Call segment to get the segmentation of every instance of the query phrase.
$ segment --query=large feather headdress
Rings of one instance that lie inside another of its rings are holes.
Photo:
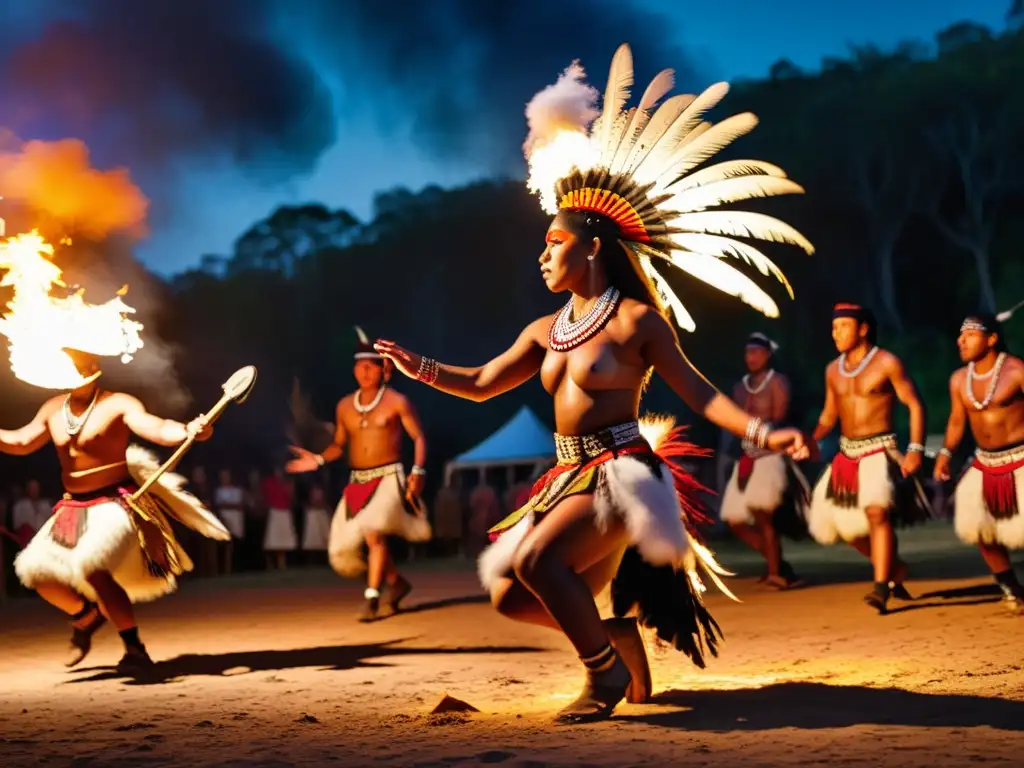
[[[646,88],[637,107],[625,108],[634,77],[630,46],[622,44],[613,58],[601,112],[595,107],[599,92],[584,82],[584,69],[575,61],[553,85],[538,93],[525,109],[531,132],[523,148],[529,165],[528,188],[539,194],[542,206],[550,215],[564,209],[595,212],[617,223],[621,243],[638,264],[682,329],[695,330],[694,320],[654,265],[668,263],[743,301],[772,318],[780,314],[774,300],[750,278],[722,259],[735,256],[780,281],[792,299],[792,288],[781,270],[763,253],[738,237],[790,243],[813,254],[813,245],[792,226],[764,214],[735,210],[709,210],[726,203],[805,191],[776,166],[758,160],[730,160],[695,170],[720,150],[755,127],[758,118],[746,112],[713,125],[702,117],[728,93],[727,83],[714,84],[699,95],[676,95],[661,101],[675,85],[672,69],[661,71]]]

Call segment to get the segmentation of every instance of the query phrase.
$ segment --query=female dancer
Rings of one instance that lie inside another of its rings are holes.
[[[603,114],[590,135],[567,127],[567,114],[593,120],[595,92],[582,82],[583,71],[574,63],[556,84],[539,94],[526,110],[534,132],[527,144],[532,185],[553,216],[539,268],[549,291],[572,295],[561,311],[531,323],[509,350],[481,367],[447,366],[381,339],[375,347],[406,375],[457,396],[480,402],[510,390],[538,374],[554,400],[558,465],[538,481],[527,504],[491,531],[499,537],[480,558],[480,575],[498,611],[512,618],[562,630],[588,670],[582,695],[558,714],[560,720],[574,722],[607,718],[620,700],[645,701],[650,693],[650,673],[636,620],[702,664],[705,648],[715,654],[717,626],[701,601],[697,559],[713,578],[717,563],[691,535],[699,484],[668,458],[700,452],[663,421],[645,438],[637,419],[641,395],[653,368],[694,411],[757,446],[803,458],[808,451],[799,430],[773,430],[715,390],[687,361],[664,307],[667,301],[682,325],[692,328],[692,320],[653,266],[652,259],[665,259],[773,315],[778,309],[753,282],[717,258],[729,249],[771,264],[748,244],[709,234],[735,232],[811,245],[783,222],[744,212],[685,213],[726,200],[801,190],[773,166],[755,161],[724,163],[678,178],[748,126],[735,118],[711,129],[699,116],[725,93],[720,85],[699,96],[669,98],[651,117],[648,112],[672,86],[671,70],[657,75],[636,110],[622,111],[633,73],[629,47],[621,46],[613,61]],[[594,597],[610,584],[615,618],[602,622]],[[701,174],[706,186],[687,184]],[[566,159],[573,167],[551,168]]]

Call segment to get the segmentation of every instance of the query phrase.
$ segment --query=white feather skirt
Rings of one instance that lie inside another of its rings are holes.
[[[174,591],[176,583],[175,575],[154,576],[147,567],[131,514],[117,501],[103,501],[83,509],[86,516],[85,529],[72,549],[59,544],[50,536],[55,516],[51,517],[16,558],[15,567],[18,577],[25,586],[31,588],[43,583],[52,582],[69,586],[91,601],[98,599],[87,578],[97,572],[108,572],[124,590],[133,603],[149,601]],[[151,487],[149,494],[166,514],[211,538],[226,540],[231,536],[218,519],[201,505],[198,499],[184,490],[185,478],[173,473],[165,473]],[[140,486],[159,466],[152,454],[137,446],[130,446],[126,455],[129,473]],[[192,564],[187,555],[178,547],[178,555],[183,571],[191,570]]]
[[[329,557],[332,567],[339,575],[349,578],[359,577],[367,568],[363,556],[363,547],[367,533],[401,537],[410,542],[422,542],[430,540],[432,532],[425,508],[420,501],[419,515],[409,514],[406,507],[404,477],[399,471],[381,479],[370,500],[353,516],[349,516],[344,494],[338,504],[331,524],[329,548]]]
[[[756,459],[744,490],[739,488],[739,461],[734,465],[730,479],[723,494],[720,509],[720,518],[725,523],[739,525],[746,524],[751,526],[755,522],[751,510],[774,511],[782,505],[788,486],[788,478],[786,460],[783,455],[773,454]]]
[[[595,526],[602,527],[614,516],[625,524],[629,537],[630,545],[636,547],[645,561],[656,566],[680,564],[692,559],[689,538],[682,521],[683,515],[670,473],[665,465],[660,466],[658,475],[653,474],[648,465],[628,455],[623,455],[605,462],[598,467],[604,486],[600,494],[595,495]],[[490,590],[500,578],[511,574],[517,548],[533,525],[533,516],[527,515],[505,532],[483,551],[478,560],[478,575],[484,587]]]
[[[1012,517],[997,519],[991,514],[983,494],[983,472],[972,465],[963,474],[956,487],[954,498],[954,529],[959,539],[969,544],[1001,545],[1010,549],[1024,549],[1024,514],[1020,510]],[[1018,505],[1024,501],[1024,466],[1012,472]]]
[[[808,512],[808,528],[813,538],[820,544],[831,545],[839,541],[850,542],[868,535],[870,528],[866,510],[874,507],[891,510],[894,503],[894,488],[889,469],[890,459],[886,452],[866,456],[860,460],[858,468],[858,498],[856,507],[841,507],[827,496],[832,474],[831,465],[825,469],[814,488]]]

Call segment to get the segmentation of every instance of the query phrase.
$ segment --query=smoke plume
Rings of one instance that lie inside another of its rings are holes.
[[[584,82],[585,72],[578,62],[573,62],[555,82],[536,94],[526,107],[526,115],[529,133],[523,148],[524,154],[529,157],[535,146],[541,146],[556,135],[561,130],[574,130],[584,132],[588,125],[601,114],[595,106],[599,96],[596,89]]]
[[[619,43],[633,42],[640,72],[674,66],[683,86],[696,86],[693,63],[664,33],[665,20],[624,0],[518,0],[514,4],[471,0],[305,0],[301,3],[288,0],[82,0],[40,3],[36,22],[0,53],[0,98],[22,136],[46,136],[56,125],[133,170],[172,167],[183,158],[214,156],[230,160],[240,171],[273,183],[309,172],[338,137],[339,118],[373,122],[381,133],[405,137],[411,125],[411,141],[438,158],[467,160],[496,171],[522,171],[523,108],[532,96],[576,58],[600,81]],[[328,82],[340,83],[337,106]]]

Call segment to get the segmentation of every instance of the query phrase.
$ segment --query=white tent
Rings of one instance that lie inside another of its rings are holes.
[[[445,485],[449,484],[453,472],[470,469],[478,470],[481,474],[494,467],[506,467],[511,469],[517,466],[533,465],[538,468],[554,460],[555,450],[553,435],[527,406],[522,406],[509,421],[476,446],[456,457],[445,465]]]

